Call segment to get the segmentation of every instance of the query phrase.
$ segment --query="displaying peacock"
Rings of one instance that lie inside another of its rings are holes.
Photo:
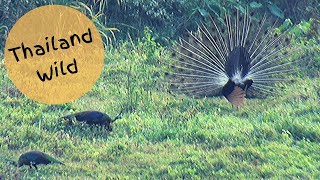
[[[262,96],[275,93],[276,82],[288,80],[285,76],[289,73],[296,71],[293,65],[296,61],[288,60],[289,53],[287,52],[290,47],[290,37],[287,30],[276,29],[279,23],[278,19],[272,21],[265,13],[259,22],[253,14],[247,11],[243,14],[237,10],[232,16],[226,14],[224,20],[220,21],[216,21],[211,17],[208,23],[199,23],[197,32],[189,32],[185,38],[181,38],[174,49],[172,54],[174,62],[170,64],[173,69],[173,73],[169,73],[171,86],[172,90],[192,96],[199,97],[210,97],[223,95],[234,107],[238,108],[243,105],[247,96]]]
[[[57,160],[51,156],[42,152],[38,151],[28,151],[30,152],[23,153],[19,158],[18,163],[18,167],[25,165],[29,166],[30,168],[35,167],[37,170],[37,165],[41,164],[48,165],[46,164],[51,164],[55,163],[64,165],[63,163]]]
[[[120,112],[114,119],[110,118],[107,114],[97,111],[82,111],[84,112],[80,112],[62,117],[62,118],[67,119],[70,121],[75,118],[77,121],[82,122],[93,125],[99,125],[106,126],[109,131],[113,130],[112,129],[112,123],[118,119],[120,119],[123,111]]]

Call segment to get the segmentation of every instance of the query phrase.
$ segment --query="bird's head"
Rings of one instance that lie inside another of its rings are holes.
[[[28,161],[26,157],[20,157],[18,161],[18,165],[17,163],[18,167],[24,166],[22,165],[27,165],[27,161]]]

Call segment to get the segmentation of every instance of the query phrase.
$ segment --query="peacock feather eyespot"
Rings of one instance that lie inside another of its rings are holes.
[[[285,30],[281,32],[275,30],[279,21],[267,17],[266,12],[260,20],[253,17],[254,13],[247,10],[242,15],[238,10],[231,16],[226,14],[223,22],[215,21],[214,17],[210,17],[210,21],[199,23],[197,32],[188,32],[187,38],[181,38],[174,49],[172,75],[169,82],[174,85],[172,90],[181,93],[196,97],[210,97],[223,95],[234,106],[238,108],[244,104],[245,98],[253,94],[264,95],[275,94],[273,90],[276,88],[275,83],[286,80],[284,76],[297,70],[290,66],[296,62],[292,61],[286,61],[290,54],[285,52],[290,46],[290,38]]]

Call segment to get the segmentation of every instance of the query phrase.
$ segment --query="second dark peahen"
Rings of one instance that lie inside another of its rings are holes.
[[[112,129],[112,123],[118,119],[120,119],[123,111],[120,112],[114,119],[110,118],[107,114],[97,111],[82,111],[84,112],[80,112],[62,117],[62,118],[72,121],[72,119],[76,119],[77,121],[86,123],[92,125],[97,125],[106,126],[109,131],[113,130]]]
[[[30,151],[23,154],[19,157],[18,163],[18,167],[25,165],[29,166],[30,168],[35,167],[37,170],[37,165],[41,164],[48,165],[46,164],[51,164],[55,163],[64,165],[64,164],[51,156],[42,152],[38,151]]]

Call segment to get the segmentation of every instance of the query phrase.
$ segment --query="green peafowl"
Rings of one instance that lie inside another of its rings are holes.
[[[65,164],[57,160],[51,156],[49,156],[49,155],[39,151],[28,151],[30,152],[23,153],[19,158],[18,163],[18,167],[20,167],[24,165],[31,167],[29,168],[35,167],[37,170],[37,165],[41,164],[48,165],[46,164],[51,164],[55,163],[64,165]]]
[[[286,30],[275,30],[279,19],[269,23],[269,19],[265,13],[260,21],[257,21],[253,14],[246,11],[242,16],[238,9],[232,16],[226,14],[224,22],[217,22],[211,16],[208,23],[200,23],[196,32],[188,32],[187,38],[181,38],[174,51],[172,55],[174,63],[170,64],[174,71],[167,74],[170,80],[171,90],[195,97],[206,97],[219,96],[223,95],[234,107],[238,108],[244,105],[245,100],[247,96],[254,97],[271,94],[275,94],[275,82],[289,80],[284,76],[297,70],[297,66],[292,67],[293,64],[301,60],[293,61],[287,61],[289,54],[287,51],[290,46],[290,38]]]
[[[106,126],[109,131],[112,131],[112,123],[116,121],[118,119],[120,119],[123,111],[120,112],[114,119],[110,118],[107,114],[97,111],[82,111],[84,112],[80,112],[62,117],[62,118],[66,119],[70,121],[75,118],[77,121],[86,123],[92,125],[97,125]]]

